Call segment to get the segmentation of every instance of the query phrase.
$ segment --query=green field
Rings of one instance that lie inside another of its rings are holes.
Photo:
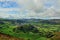
[[[6,21],[3,21],[3,23],[0,23],[0,33],[4,33],[5,34],[10,35],[17,38],[22,38],[26,40],[51,40],[51,37],[53,37],[55,32],[60,32],[60,25],[58,24],[48,24],[36,23],[30,22],[32,23],[27,23],[17,24],[19,23],[14,24],[10,22]]]

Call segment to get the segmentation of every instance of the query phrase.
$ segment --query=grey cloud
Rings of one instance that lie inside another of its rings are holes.
[[[22,6],[22,8],[18,8],[18,9],[12,9],[12,10],[15,10],[15,11],[18,10],[20,13],[17,13],[13,15],[12,14],[8,14],[7,15],[3,13],[3,14],[1,14],[0,16],[2,15],[2,17],[5,15],[8,18],[12,17],[12,18],[54,18],[57,19],[58,18],[60,19],[60,4],[59,4],[60,3],[60,0],[56,0],[57,2],[56,1],[55,4],[48,8],[45,8],[44,4],[49,1],[52,2],[53,0],[50,1],[50,0],[19,0],[17,1],[17,0],[15,0],[19,5]],[[23,14],[23,12],[24,10],[27,10],[27,13]],[[8,10],[11,10],[11,9],[6,9],[8,11]],[[0,11],[1,11],[1,8]],[[57,7],[57,6],[59,6]],[[58,5],[57,4],[58,4]],[[5,10],[5,9],[4,9]],[[4,15],[3,14],[4,14]]]

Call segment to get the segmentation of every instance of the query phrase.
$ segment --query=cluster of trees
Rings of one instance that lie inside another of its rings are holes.
[[[27,25],[24,25],[17,27],[13,29],[13,32],[17,32],[18,33],[22,31],[22,32],[27,33],[31,32],[35,34],[36,32],[39,36],[40,34],[40,38],[42,36],[43,37],[50,38],[54,36],[53,32],[48,32],[40,31],[33,25],[29,25],[31,24]]]
[[[23,25],[13,29],[13,31],[17,31],[20,32],[21,31],[25,33],[27,32],[38,33],[39,31],[37,28],[32,25],[28,24],[30,25]]]

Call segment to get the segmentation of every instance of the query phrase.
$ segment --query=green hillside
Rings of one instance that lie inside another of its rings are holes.
[[[19,38],[23,38],[25,40],[51,40],[52,37],[56,35],[53,33],[58,32],[60,32],[60,24],[55,22],[51,22],[48,20],[49,21],[45,20],[35,19],[37,20],[33,19],[28,19],[30,20],[26,19],[22,20],[23,19],[19,20],[11,20],[4,19],[0,20],[0,33],[1,33],[12,36],[13,37]]]

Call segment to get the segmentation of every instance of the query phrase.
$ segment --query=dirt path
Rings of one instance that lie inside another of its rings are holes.
[[[16,38],[9,35],[4,34],[0,33],[0,40],[25,40],[21,38]]]

